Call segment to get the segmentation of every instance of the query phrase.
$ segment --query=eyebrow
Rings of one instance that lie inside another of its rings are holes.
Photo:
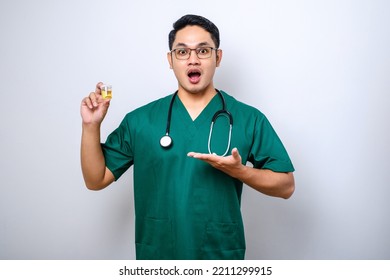
[[[197,44],[196,48],[205,46],[209,46],[211,45],[207,42],[202,42],[198,44]],[[174,48],[183,47],[187,48],[188,46],[187,44],[183,43],[178,43],[174,46],[176,47]]]

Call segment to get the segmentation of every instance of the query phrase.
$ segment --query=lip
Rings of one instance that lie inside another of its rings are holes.
[[[202,74],[201,70],[197,68],[190,68],[189,70],[188,68],[186,75],[187,73],[188,80],[189,78],[190,83],[195,84],[199,83],[201,78]],[[198,74],[198,75],[193,76],[189,76],[193,73]]]
[[[192,73],[200,73],[198,74],[202,75],[202,71],[198,68],[191,68],[187,70],[187,76],[191,74]]]

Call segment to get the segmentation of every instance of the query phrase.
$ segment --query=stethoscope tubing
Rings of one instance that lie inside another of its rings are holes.
[[[222,156],[225,156],[228,152],[230,148],[231,138],[233,123],[233,118],[230,112],[226,108],[226,103],[224,97],[220,91],[217,88],[216,90],[220,97],[222,102],[222,109],[218,111],[214,114],[211,122],[209,135],[208,142],[208,150],[210,154],[214,154],[211,149],[211,141],[214,124],[218,117],[225,116],[229,121],[229,133],[227,149]],[[173,141],[169,134],[170,134],[170,127],[172,112],[173,105],[177,95],[178,91],[176,91],[173,95],[169,105],[167,120],[166,131],[165,135],[160,139],[160,145],[164,148],[168,148],[172,145]]]

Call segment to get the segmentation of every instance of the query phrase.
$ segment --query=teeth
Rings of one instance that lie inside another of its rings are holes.
[[[196,71],[192,71],[188,73],[188,76],[199,75],[200,75],[200,72]]]

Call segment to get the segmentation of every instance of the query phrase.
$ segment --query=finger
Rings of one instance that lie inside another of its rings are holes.
[[[95,90],[96,93],[100,95],[101,95],[101,86],[105,85],[101,82],[100,82],[98,83],[97,84]]]
[[[195,158],[202,158],[206,155],[205,154],[194,152],[189,152],[187,155],[187,156]]]
[[[90,99],[93,106],[96,107],[98,106],[98,96],[95,92],[91,92],[89,96],[89,100]]]
[[[193,152],[189,152],[187,155],[188,157],[192,157],[195,158],[196,157],[198,153]]]
[[[215,161],[220,156],[213,154],[207,154],[203,153],[189,152],[187,155],[187,156],[198,159],[206,161]]]
[[[89,109],[93,109],[93,105],[91,100],[90,97],[85,97],[82,101],[82,105],[84,105],[88,107]]]

